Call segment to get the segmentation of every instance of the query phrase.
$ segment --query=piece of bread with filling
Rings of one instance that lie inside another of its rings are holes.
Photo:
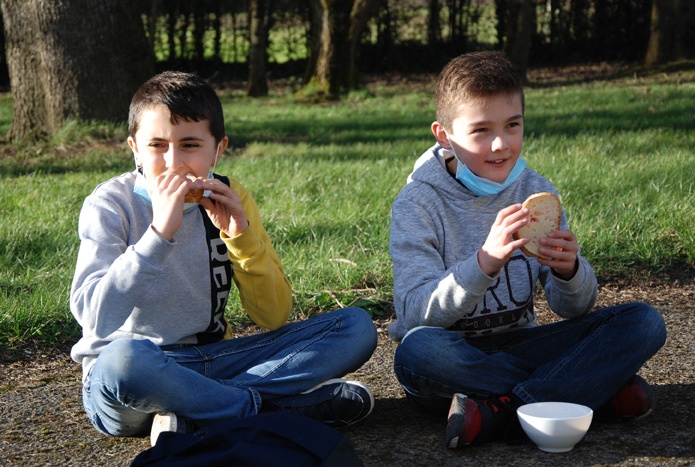
[[[515,240],[522,238],[530,238],[530,242],[520,248],[527,255],[542,258],[550,258],[539,253],[540,239],[546,237],[549,232],[560,229],[561,224],[562,210],[561,203],[558,197],[551,193],[547,192],[532,194],[524,202],[522,207],[529,209],[528,219],[528,223],[517,231],[513,236]]]
[[[191,188],[185,196],[184,203],[197,203],[204,195],[204,188]],[[188,173],[186,177],[193,182],[195,182],[197,178],[192,174]]]

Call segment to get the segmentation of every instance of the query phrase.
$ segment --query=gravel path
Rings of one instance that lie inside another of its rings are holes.
[[[380,338],[378,348],[371,360],[353,376],[369,383],[377,400],[373,414],[364,422],[344,430],[367,466],[414,465],[432,466],[487,465],[529,466],[642,465],[680,466],[695,465],[695,341],[695,271],[688,271],[675,277],[645,279],[629,283],[609,282],[602,287],[598,304],[603,306],[635,300],[647,301],[657,307],[665,317],[669,334],[666,346],[642,369],[641,375],[653,385],[658,404],[654,415],[637,422],[619,425],[594,425],[580,444],[572,452],[561,454],[543,453],[529,443],[509,446],[501,442],[459,451],[446,450],[443,445],[445,420],[416,411],[407,402],[392,373],[392,359],[395,346],[386,335],[387,320],[377,322]],[[60,465],[65,466],[127,466],[139,452],[149,447],[149,439],[112,438],[100,435],[89,424],[81,408],[80,368],[68,358],[68,349],[35,349],[0,351],[0,466]],[[539,307],[542,321],[552,319],[540,300]]]

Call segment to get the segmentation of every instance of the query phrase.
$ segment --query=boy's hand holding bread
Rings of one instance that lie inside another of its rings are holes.
[[[527,217],[528,223],[524,226],[518,229],[513,235],[514,239],[528,238],[531,240],[526,244],[521,246],[521,250],[527,255],[541,258],[550,258],[539,252],[541,238],[547,237],[550,232],[560,229],[561,223],[562,210],[560,200],[552,193],[545,192],[532,195],[522,204],[522,209],[526,208],[529,212]]]

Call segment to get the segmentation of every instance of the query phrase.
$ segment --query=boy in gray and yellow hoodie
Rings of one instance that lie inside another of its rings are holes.
[[[161,431],[186,432],[227,419],[243,417],[263,411],[293,411],[337,427],[349,425],[369,415],[374,405],[373,395],[365,384],[338,378],[359,368],[371,355],[376,346],[376,331],[369,315],[359,308],[346,308],[285,325],[292,308],[292,289],[262,223],[259,211],[250,193],[238,182],[211,173],[228,143],[221,104],[214,90],[203,80],[188,73],[164,72],[144,83],[133,97],[130,107],[128,143],[135,157],[136,170],[104,182],[85,200],[79,219],[80,248],[70,297],[71,311],[83,329],[83,336],[72,350],[72,358],[83,365],[83,402],[90,421],[98,431],[115,436],[139,436],[150,430],[152,445]],[[251,320],[270,331],[235,339],[224,312],[233,283]]]

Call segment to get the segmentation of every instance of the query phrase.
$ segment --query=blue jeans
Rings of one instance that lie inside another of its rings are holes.
[[[358,308],[347,308],[316,316],[304,321],[288,324],[277,330],[200,346],[191,346],[162,350],[149,340],[119,339],[106,346],[85,378],[83,386],[83,403],[91,423],[102,433],[118,436],[134,436],[147,434],[154,413],[173,412],[201,427],[224,419],[239,418],[258,413],[264,399],[295,395],[307,390],[320,383],[356,370],[371,357],[377,343],[376,330],[369,314]]]
[[[437,327],[418,327],[409,331],[398,346],[394,359],[395,372],[409,399],[416,405],[431,411],[447,412],[454,393],[462,393],[474,398],[514,394],[527,403],[550,401],[572,402],[586,405],[595,410],[610,399],[665,343],[666,331],[664,320],[657,310],[644,303],[632,303],[598,310],[581,317],[530,328],[524,328],[482,337],[464,338],[460,334]]]

